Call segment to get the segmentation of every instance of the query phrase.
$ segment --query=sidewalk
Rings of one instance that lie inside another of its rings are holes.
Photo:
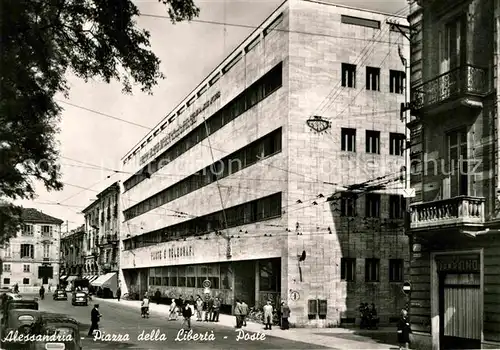
[[[360,349],[398,349],[394,342],[396,336],[394,328],[381,328],[377,330],[367,330],[340,328],[293,328],[285,331],[276,327],[272,330],[264,330],[264,325],[253,322],[247,322],[247,327],[244,327],[244,331],[265,333],[266,335],[294,341],[304,342],[319,346],[341,349],[353,348]],[[94,296],[92,302],[120,304],[122,306],[136,308],[139,313],[141,301],[108,299],[98,298]],[[169,305],[150,303],[150,314],[153,315],[167,317],[169,313]],[[225,327],[235,328],[235,320],[234,316],[220,314],[218,325]]]

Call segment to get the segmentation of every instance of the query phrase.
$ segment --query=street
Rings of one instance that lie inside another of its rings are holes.
[[[81,325],[82,348],[87,349],[163,349],[167,348],[212,349],[235,349],[239,348],[252,349],[298,349],[327,348],[302,342],[297,342],[252,332],[246,332],[248,338],[253,335],[252,340],[237,340],[238,334],[242,335],[234,329],[211,323],[192,322],[193,334],[202,334],[197,340],[179,340],[182,336],[177,337],[181,326],[181,320],[173,321],[168,321],[165,316],[155,312],[153,304],[151,308],[151,314],[149,319],[141,319],[139,310],[129,307],[119,307],[114,303],[110,303],[104,300],[98,300],[102,317],[100,324],[103,340],[95,340],[87,336],[90,325],[90,313],[94,303],[92,302],[87,306],[72,306],[70,301],[54,301],[49,293],[46,298],[40,301],[40,310],[66,314],[76,319]],[[272,332],[284,332],[278,328]],[[147,337],[152,331],[154,335]]]

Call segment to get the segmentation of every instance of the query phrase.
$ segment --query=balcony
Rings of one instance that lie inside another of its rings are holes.
[[[457,104],[474,108],[482,108],[482,98],[489,92],[487,70],[470,65],[464,65],[440,75],[416,87],[412,91],[412,98],[413,110],[415,114],[419,114],[423,112],[432,112],[437,113],[443,110],[455,108]]]
[[[472,227],[482,227],[485,221],[484,206],[484,198],[465,196],[460,196],[448,199],[414,204],[410,206],[410,213],[411,219],[410,230],[415,231],[436,228],[444,228],[459,227],[463,228]]]

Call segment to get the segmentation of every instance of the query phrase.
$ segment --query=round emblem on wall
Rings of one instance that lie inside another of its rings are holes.
[[[291,291],[293,292],[290,292],[290,298],[292,301],[296,301],[300,299],[300,295],[299,292],[295,291]]]
[[[208,280],[204,280],[203,283],[203,287],[205,288],[209,288],[211,287],[211,283],[210,280],[206,279]]]

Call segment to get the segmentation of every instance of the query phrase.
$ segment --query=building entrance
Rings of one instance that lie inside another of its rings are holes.
[[[438,261],[439,285],[440,342],[440,348],[444,350],[453,349],[473,349],[481,347],[481,333],[482,321],[480,304],[481,302],[481,284],[479,271],[461,271],[457,268],[451,269],[439,268],[440,264]]]

